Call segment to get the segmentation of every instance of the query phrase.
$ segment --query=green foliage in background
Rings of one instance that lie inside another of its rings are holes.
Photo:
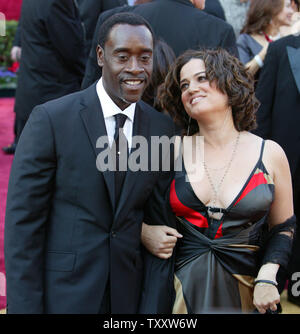
[[[0,36],[0,67],[4,67],[7,68],[11,66],[12,65],[12,61],[10,57],[10,52],[13,45],[13,41],[15,36],[16,29],[18,24],[18,22],[14,20],[9,20],[11,21],[6,21],[6,36]]]
[[[15,74],[11,72],[7,71],[7,68],[11,67],[13,63],[10,57],[10,53],[12,48],[16,30],[19,21],[11,20],[6,22],[6,36],[0,36],[0,89],[16,89],[17,78]]]

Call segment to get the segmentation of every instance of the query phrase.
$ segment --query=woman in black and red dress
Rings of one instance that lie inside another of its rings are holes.
[[[285,154],[279,145],[269,140],[265,141],[249,132],[256,127],[255,114],[259,104],[254,95],[254,81],[241,62],[223,50],[206,50],[204,51],[188,51],[177,59],[167,76],[161,98],[162,105],[184,129],[183,136],[175,140],[176,172],[166,196],[165,206],[172,211],[177,221],[177,232],[170,228],[162,232],[166,237],[161,239],[161,246],[155,248],[151,243],[155,235],[158,241],[161,227],[143,224],[142,240],[148,250],[162,259],[171,258],[173,246],[176,242],[174,284],[176,295],[172,309],[172,313],[227,313],[252,312],[256,309],[263,314],[268,310],[276,311],[280,298],[277,288],[276,276],[280,266],[286,266],[289,258],[295,222],[293,212],[292,189],[289,167]]]

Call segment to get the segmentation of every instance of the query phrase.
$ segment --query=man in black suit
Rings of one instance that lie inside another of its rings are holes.
[[[300,125],[300,68],[299,64],[300,54],[300,36],[289,35],[270,44],[261,74],[256,90],[256,94],[261,103],[257,116],[258,127],[255,133],[266,139],[272,139],[281,145],[285,151],[290,165],[292,177],[294,194],[294,208],[297,219],[298,234],[297,232],[294,239],[294,247],[289,270],[289,285],[288,294],[290,300],[300,304],[300,298],[293,293],[292,287],[295,282],[293,279],[293,273],[300,272],[300,235],[299,231],[300,207],[300,133],[299,129]]]
[[[219,0],[206,0],[205,2],[205,6],[204,11],[207,13],[215,16],[218,17],[223,20],[226,21],[225,13],[223,8]]]
[[[102,13],[108,10],[116,7],[126,5],[128,0],[75,0],[77,1],[81,19],[84,25],[85,35],[85,47],[86,57],[88,56],[91,46],[93,36],[98,17]]]
[[[153,190],[166,189],[171,173],[160,168],[151,171],[151,147],[149,147],[147,168],[135,170],[130,168],[122,174],[121,168],[115,171],[101,167],[101,163],[115,157],[114,143],[123,141],[131,149],[130,158],[138,161],[138,149],[134,144],[134,138],[144,138],[149,144],[152,137],[173,136],[174,126],[169,117],[158,112],[139,100],[151,77],[154,40],[152,29],[142,17],[128,13],[111,16],[104,24],[101,30],[97,50],[98,63],[102,67],[103,75],[99,81],[86,89],[43,104],[34,109],[19,140],[11,172],[8,192],[5,228],[5,259],[6,263],[8,313],[137,313],[141,291],[143,271],[140,235],[146,204]],[[170,152],[164,150],[159,161],[153,161],[157,167],[169,157]],[[128,150],[121,148],[118,152],[121,158]],[[123,118],[124,124],[119,124],[119,118]],[[102,139],[109,139],[103,144]],[[171,228],[169,233],[176,233]]]
[[[85,68],[84,57],[84,35],[78,11],[73,0],[23,0],[22,4],[20,25],[22,53],[15,99],[16,125],[16,143],[17,143],[24,126],[33,108],[37,105],[80,89],[81,83]]]
[[[202,47],[223,47],[234,53],[237,57],[238,53],[235,44],[236,40],[232,26],[227,23],[223,20],[203,12],[203,1],[193,0],[153,0],[152,2],[134,6],[126,6],[108,11],[99,16],[90,53],[87,63],[82,88],[87,87],[101,76],[101,71],[97,65],[95,59],[95,55],[97,43],[96,37],[102,23],[108,16],[121,11],[132,11],[141,15],[150,23],[157,36],[165,41],[174,51],[177,56],[188,49],[196,49]]]

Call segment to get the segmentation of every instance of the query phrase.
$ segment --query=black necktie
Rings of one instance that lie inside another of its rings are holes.
[[[115,184],[115,200],[116,206],[118,203],[122,188],[126,173],[126,170],[119,170],[124,168],[125,165],[127,170],[128,145],[128,143],[125,135],[123,129],[127,116],[123,114],[116,114],[115,117],[116,125],[115,130],[115,134],[114,138],[116,146],[116,161]]]

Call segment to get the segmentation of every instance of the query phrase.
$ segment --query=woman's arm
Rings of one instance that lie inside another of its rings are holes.
[[[158,224],[159,222],[155,221],[155,225],[149,224],[143,222],[141,234],[141,242],[150,253],[162,259],[167,259],[171,257],[178,238],[181,238],[182,236],[175,228],[162,224]],[[180,152],[180,137],[177,136],[175,140],[174,151],[174,160],[176,160]],[[150,210],[154,210],[153,209],[152,205]],[[162,204],[166,206],[166,203]],[[156,211],[159,212],[159,210]]]
[[[264,60],[266,55],[269,44],[266,44],[258,54],[248,62],[245,65],[248,71],[254,76],[263,65]],[[258,56],[261,61],[261,65],[255,58],[257,56]]]
[[[275,142],[268,140],[266,143],[264,155],[264,162],[267,169],[273,178],[275,189],[274,200],[270,210],[268,222],[270,231],[286,221],[293,216],[294,212],[293,207],[293,201],[292,184],[290,170],[287,158],[282,148]],[[281,300],[276,286],[268,283],[263,283],[255,284],[254,295],[254,304],[260,313],[265,313],[268,308],[275,312],[277,308],[276,304]],[[270,261],[262,265],[257,276],[256,280],[266,280],[276,283],[276,277],[280,264],[277,259],[273,261],[271,256]],[[278,233],[292,239],[293,235],[293,230],[287,228],[285,232],[283,227],[283,231]]]
[[[292,181],[291,176],[289,165],[286,155],[282,148],[275,142],[267,139],[266,143],[266,147],[265,151],[266,155],[266,159],[265,166],[273,175],[272,175],[275,187],[275,193],[274,200],[271,207],[268,223],[270,228],[271,228],[285,221],[289,218],[294,214],[293,201]]]

